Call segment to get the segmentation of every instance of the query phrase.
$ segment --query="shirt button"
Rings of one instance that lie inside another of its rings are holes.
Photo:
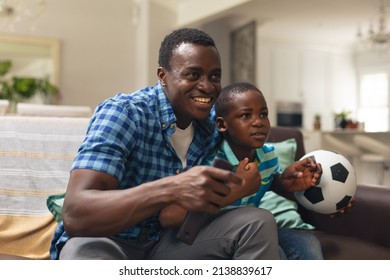
[[[171,124],[170,127],[171,128],[173,129],[175,126],[175,124]]]
[[[180,174],[181,170],[180,172],[180,169],[176,169],[176,174]]]
[[[163,128],[166,128],[166,124],[164,122],[162,125]]]

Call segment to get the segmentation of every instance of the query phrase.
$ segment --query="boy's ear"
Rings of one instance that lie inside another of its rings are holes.
[[[216,126],[219,132],[224,132],[226,131],[225,122],[224,124],[224,119],[222,117],[218,117],[216,120]]]

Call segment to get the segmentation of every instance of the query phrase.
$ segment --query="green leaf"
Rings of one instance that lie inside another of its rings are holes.
[[[56,86],[52,84],[46,79],[42,80],[41,79],[38,85],[39,89],[43,94],[43,95],[48,96],[54,96],[58,94],[59,90]]]
[[[14,77],[13,80],[13,87],[16,93],[20,95],[23,98],[30,98],[38,91],[36,79],[32,78],[22,78]]]
[[[0,76],[2,76],[6,74],[12,66],[12,62],[10,60],[6,60],[4,61],[0,61]]]
[[[1,81],[0,84],[0,99],[8,99],[8,100],[12,99],[12,90],[9,85],[6,81]]]
[[[49,103],[52,97],[59,95],[59,89],[47,79],[42,79],[30,77],[12,77],[12,80],[0,79],[0,99],[5,99],[12,100],[17,102],[21,100],[25,100],[30,98],[37,94],[41,94],[46,97],[49,97]],[[0,77],[4,75],[9,71],[12,66],[12,62],[9,60],[0,61]]]

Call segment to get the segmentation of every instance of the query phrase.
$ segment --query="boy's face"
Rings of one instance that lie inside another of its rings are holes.
[[[217,124],[219,131],[223,133],[225,138],[229,143],[233,151],[239,160],[241,160],[246,157],[253,158],[256,149],[262,147],[265,142],[267,141],[270,130],[270,124],[268,116],[268,108],[265,99],[262,94],[254,90],[248,90],[246,92],[234,95],[234,101],[229,104],[228,113],[224,118],[217,119]]]
[[[158,74],[165,93],[172,104],[177,120],[178,127],[184,129],[194,120],[204,120],[209,116],[210,111],[221,91],[221,68],[220,57],[215,47],[209,47],[187,43],[183,43],[176,48],[170,60],[171,70],[167,70],[160,67],[158,70]]]

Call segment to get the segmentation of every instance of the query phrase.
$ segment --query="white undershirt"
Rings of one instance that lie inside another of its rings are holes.
[[[192,124],[192,122],[188,127],[183,130],[177,127],[175,131],[170,138],[170,140],[171,144],[182,162],[183,168],[187,167],[186,166],[187,155],[188,149],[193,139],[194,133],[194,128]]]

